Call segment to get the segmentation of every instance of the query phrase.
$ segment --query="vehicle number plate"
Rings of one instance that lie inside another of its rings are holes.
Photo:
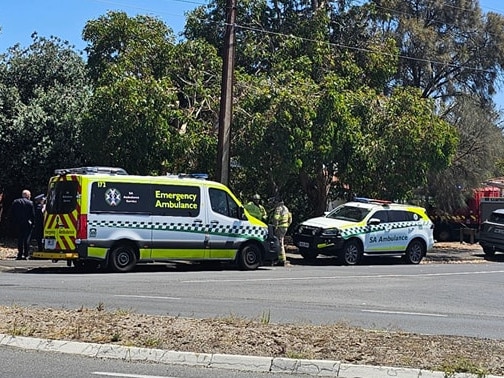
[[[304,248],[309,248],[310,246],[310,244],[306,242],[299,242],[299,247]]]
[[[57,248],[56,247],[56,239],[45,239],[44,243],[45,249],[49,250]]]

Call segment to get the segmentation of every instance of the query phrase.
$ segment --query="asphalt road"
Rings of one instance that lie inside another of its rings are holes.
[[[482,257],[469,263],[428,263],[415,266],[404,264],[398,259],[369,260],[363,265],[350,267],[338,265],[331,259],[321,259],[312,265],[305,265],[291,257],[292,267],[266,267],[248,273],[229,267],[147,265],[127,274],[95,273],[77,273],[63,263],[50,265],[33,262],[38,268],[23,270],[20,265],[29,265],[30,261],[18,262],[15,270],[4,270],[0,275],[0,304],[7,305],[76,308],[83,306],[92,308],[102,304],[108,309],[127,309],[142,313],[206,318],[231,315],[257,319],[267,315],[271,322],[329,324],[343,321],[356,326],[435,334],[444,334],[504,339],[504,302],[496,299],[501,297],[504,284],[504,266],[501,257],[488,261]]]

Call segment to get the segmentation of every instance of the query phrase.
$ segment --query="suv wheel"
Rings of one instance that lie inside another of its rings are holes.
[[[360,242],[354,239],[348,241],[344,244],[343,248],[339,255],[339,257],[345,265],[357,265],[361,260],[363,255],[362,246]]]
[[[426,251],[426,249],[425,245],[422,240],[414,239],[415,240],[411,241],[407,248],[405,256],[406,261],[411,264],[419,264],[425,255]]]

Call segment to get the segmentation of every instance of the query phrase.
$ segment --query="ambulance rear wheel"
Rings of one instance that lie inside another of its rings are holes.
[[[240,269],[245,270],[254,270],[258,268],[261,262],[261,251],[257,245],[252,244],[248,244],[243,247],[239,252],[237,259],[237,262]]]
[[[137,260],[136,255],[134,250],[131,246],[127,245],[119,245],[112,250],[109,261],[109,266],[113,272],[122,273],[131,271],[135,267]]]

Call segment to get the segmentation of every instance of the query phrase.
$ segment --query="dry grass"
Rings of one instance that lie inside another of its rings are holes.
[[[271,324],[267,317],[252,320],[235,317],[208,319],[198,319],[138,314],[124,309],[107,310],[101,302],[95,308],[61,309],[9,306],[0,306],[0,333],[22,336],[112,344],[204,353],[218,353],[314,359],[331,359],[349,363],[418,368],[443,371],[448,375],[454,372],[468,372],[482,375],[487,374],[504,375],[504,340],[496,340],[465,337],[426,335],[402,332],[367,330],[342,324],[333,324],[320,326],[304,324]],[[0,250],[0,259],[14,255],[9,246]]]

